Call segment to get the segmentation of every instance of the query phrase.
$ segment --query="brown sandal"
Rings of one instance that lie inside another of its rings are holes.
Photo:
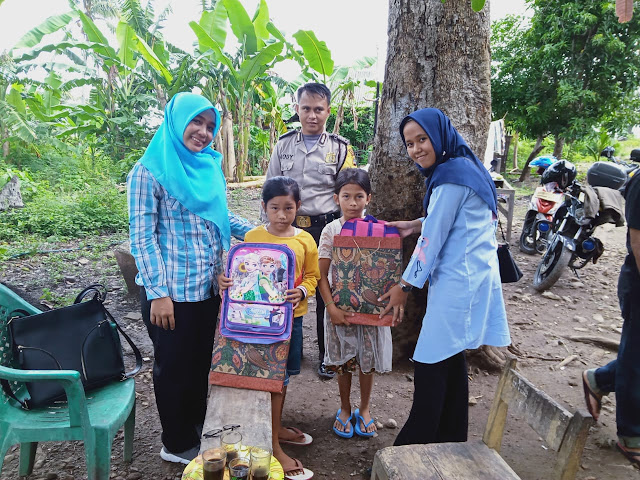
[[[588,411],[597,423],[601,410],[602,405],[601,398],[602,400],[602,395],[595,392],[591,387],[587,378],[587,371],[582,372],[582,379],[584,394],[585,401]],[[592,406],[591,399],[592,398],[596,400],[596,406],[595,410]]]
[[[616,444],[617,450],[621,452],[636,468],[640,468],[640,452],[635,452],[627,450],[619,441]]]
[[[303,467],[302,463],[297,458],[293,458],[295,463],[295,467],[284,471],[285,476],[285,480],[310,480],[314,476],[313,472]],[[293,473],[295,472],[299,472],[302,471],[302,473]]]

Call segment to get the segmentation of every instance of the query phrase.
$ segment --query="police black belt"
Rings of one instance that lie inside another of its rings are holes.
[[[295,225],[299,227],[304,228],[318,225],[323,226],[340,217],[340,211],[335,212],[313,216],[303,216],[305,215],[296,216]]]

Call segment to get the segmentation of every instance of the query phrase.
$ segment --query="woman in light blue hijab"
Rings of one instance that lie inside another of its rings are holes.
[[[190,93],[177,93],[166,106],[164,119],[141,159],[134,166],[127,178],[131,249],[138,268],[136,283],[141,286],[140,296],[143,319],[154,346],[154,389],[163,432],[161,458],[167,461],[187,464],[199,453],[199,440],[206,409],[208,379],[216,320],[220,303],[216,276],[223,271],[222,251],[229,248],[231,234],[241,239],[254,225],[227,212],[226,183],[221,167],[222,155],[211,148],[213,139],[220,128],[220,114],[206,97]]]

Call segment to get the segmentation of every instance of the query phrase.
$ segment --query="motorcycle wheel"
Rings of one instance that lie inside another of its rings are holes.
[[[537,212],[533,210],[529,210],[526,215],[523,223],[522,232],[520,237],[519,246],[520,251],[526,254],[531,255],[535,254],[536,250],[534,246],[535,237],[532,235],[536,235],[537,232],[532,231],[535,223]]]
[[[551,288],[562,275],[572,256],[572,252],[566,248],[562,242],[556,239],[552,239],[550,244],[539,265],[534,275],[533,283],[534,289],[540,292]]]

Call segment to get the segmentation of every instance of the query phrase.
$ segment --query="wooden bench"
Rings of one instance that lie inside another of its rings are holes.
[[[237,424],[241,426],[238,430],[243,436],[242,445],[254,446],[259,445],[272,446],[271,394],[267,392],[212,385],[210,388],[203,433],[232,424]],[[214,447],[219,446],[220,436],[212,438],[201,438],[201,451]]]
[[[414,445],[384,448],[375,453],[371,480],[496,480],[507,480],[520,478],[499,455],[508,408],[524,418],[527,422],[543,439],[549,448],[558,453],[552,480],[571,480],[575,478],[590,426],[594,423],[593,418],[586,412],[578,410],[572,415],[554,400],[533,385],[523,376],[515,370],[516,360],[510,360],[505,367],[499,381],[482,440],[472,442]]]

